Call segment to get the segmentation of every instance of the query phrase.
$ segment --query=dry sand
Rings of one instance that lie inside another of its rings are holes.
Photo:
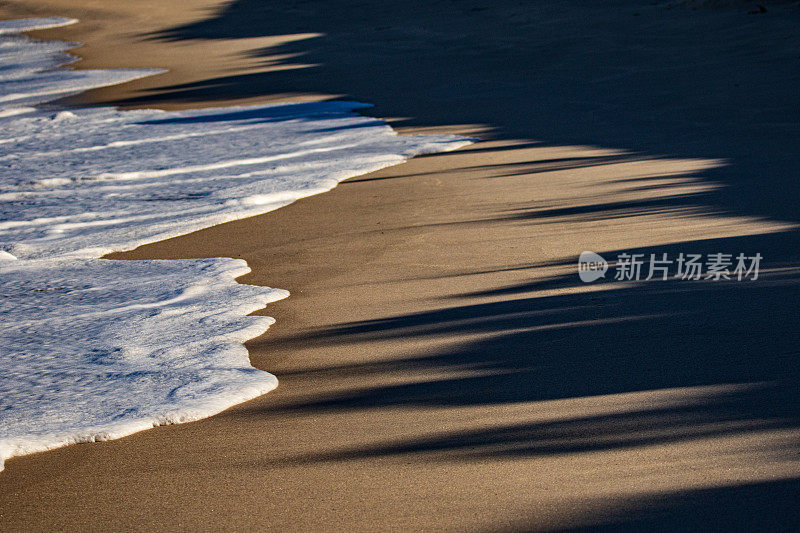
[[[235,1],[227,6],[209,2],[31,0],[0,3],[0,16],[60,15],[80,18],[82,24],[35,35],[82,41],[80,67],[167,67],[168,74],[86,94],[77,101],[171,108],[344,96],[377,104],[370,113],[391,119],[402,132],[447,131],[482,135],[487,140],[454,153],[424,157],[343,183],[339,188],[265,215],[224,225],[114,256],[118,258],[244,257],[254,271],[240,281],[286,288],[293,296],[264,310],[279,321],[266,335],[249,343],[253,365],[277,374],[282,385],[274,392],[201,422],[149,430],[119,441],[76,446],[10,460],[0,478],[0,519],[3,531],[44,529],[517,530],[581,528],[797,527],[800,486],[798,364],[798,211],[800,48],[798,6],[768,6],[767,13],[750,15],[744,3],[722,8],[595,2],[396,2],[392,3]],[[573,263],[583,249],[605,253],[761,253],[765,258],[760,280],[748,283],[672,282],[581,284]]]

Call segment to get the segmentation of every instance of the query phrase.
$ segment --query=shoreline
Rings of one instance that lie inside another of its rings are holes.
[[[40,71],[29,66],[67,64],[72,59],[62,52],[72,43],[36,40],[18,35],[23,31],[75,24],[74,18],[0,20],[0,47],[9,60],[0,82],[3,122],[6,165],[1,170],[8,223],[0,230],[3,263],[0,292],[4,294],[3,364],[0,469],[3,460],[70,444],[120,438],[151,427],[205,418],[276,388],[276,377],[251,367],[244,342],[262,335],[274,319],[245,316],[289,295],[283,290],[238,284],[234,279],[250,272],[244,260],[227,258],[160,262],[99,260],[101,256],[132,249],[227,222],[269,212],[302,198],[328,190],[344,179],[391,166],[415,155],[455,150],[473,142],[456,136],[399,136],[384,122],[355,114],[364,104],[341,102],[226,107],[176,111],[65,107],[55,113],[51,104],[37,110],[29,106],[55,99],[48,97],[138,78],[153,71],[132,70]]]
[[[565,126],[534,121],[522,137],[530,112],[513,118],[485,84],[499,79],[502,69],[471,56],[476,74],[457,96],[485,107],[435,109],[437,89],[420,81],[416,118],[396,121],[402,132],[476,133],[494,138],[455,152],[423,157],[344,182],[335,189],[268,213],[111,256],[117,258],[243,257],[253,270],[239,282],[287,288],[293,296],[268,308],[277,321],[266,335],[247,344],[252,364],[277,375],[282,384],[274,392],[197,423],[157,428],[118,441],[80,445],[8,461],[0,489],[0,515],[9,529],[96,526],[109,520],[123,528],[216,526],[287,529],[545,529],[614,524],[647,524],[653,516],[676,524],[714,505],[713,517],[723,521],[789,516],[800,470],[792,442],[798,435],[794,393],[780,382],[795,375],[796,364],[787,359],[799,331],[789,309],[797,284],[791,276],[770,278],[762,285],[703,288],[585,285],[575,280],[573,260],[583,249],[601,251],[760,250],[775,265],[796,266],[798,238],[783,204],[768,197],[737,210],[737,193],[717,193],[711,182],[733,169],[749,176],[748,155],[732,129],[726,145],[705,145],[687,128],[685,149],[654,134],[637,145],[618,141],[632,132],[598,132],[598,121],[584,124],[609,149],[559,142],[576,136],[567,113]],[[357,99],[375,90],[376,112],[402,118],[415,101],[411,96],[393,108],[392,95],[366,80],[348,78]],[[128,54],[148,58],[137,46],[158,48],[182,63],[190,56],[202,61],[211,43],[146,43],[130,38]],[[214,95],[187,95],[166,91],[147,102],[187,107],[232,102]],[[121,100],[129,106],[143,86],[129,85],[84,95],[98,102]],[[88,20],[88,34],[49,31],[48,38],[83,40],[102,48],[98,18]],[[503,85],[500,93],[546,97],[533,82]],[[101,64],[126,59],[111,52],[81,66],[138,66]],[[185,13],[173,9],[159,26],[187,24]],[[774,128],[786,128],[784,142],[791,144],[797,131],[776,115]],[[797,167],[787,155],[772,187]],[[763,336],[777,316],[785,317],[779,335]],[[512,40],[511,52],[519,61],[526,42]],[[239,104],[248,101],[232,80],[228,86]],[[319,76],[339,95],[332,71]],[[336,31],[328,29],[329,43],[338,54]],[[722,166],[716,159],[728,156],[740,165]],[[763,141],[751,136],[750,141],[771,154]],[[426,63],[426,79],[440,80]],[[226,45],[251,50],[250,41]],[[778,381],[774,387],[745,384]],[[448,39],[433,34],[437,47]]]

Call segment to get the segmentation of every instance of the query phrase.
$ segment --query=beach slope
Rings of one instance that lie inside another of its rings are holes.
[[[247,344],[253,365],[279,377],[276,391],[197,423],[162,427],[116,441],[76,446],[9,460],[0,476],[0,517],[6,530],[121,529],[430,530],[561,530],[587,527],[684,528],[798,527],[796,495],[800,488],[798,362],[798,186],[800,128],[798,7],[776,3],[763,12],[744,3],[708,3],[494,2],[397,2],[379,7],[342,1],[293,4],[263,1],[109,4],[100,0],[0,2],[0,17],[65,15],[83,23],[33,35],[84,42],[78,68],[168,68],[170,73],[84,94],[69,101],[167,109],[344,97],[376,104],[368,113],[387,118],[401,133],[440,132],[479,135],[486,140],[455,152],[426,156],[344,182],[335,189],[258,217],[240,220],[112,256],[117,259],[223,257],[244,258],[253,271],[239,281],[288,289],[292,295],[268,308],[276,323],[267,334]],[[585,249],[614,261],[619,254],[762,254],[760,279],[744,281],[579,281],[575,262]]]

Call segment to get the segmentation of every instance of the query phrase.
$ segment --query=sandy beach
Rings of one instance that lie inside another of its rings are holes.
[[[77,445],[9,460],[0,476],[0,516],[3,531],[120,529],[376,531],[769,528],[789,531],[799,526],[800,461],[798,253],[800,35],[797,3],[767,3],[764,14],[750,3],[514,2],[351,3],[192,0],[175,5],[149,0],[110,5],[100,0],[0,1],[0,18],[61,15],[81,19],[75,26],[36,32],[34,37],[82,42],[76,68],[167,68],[167,73],[70,97],[69,104],[171,109],[343,98],[375,104],[364,113],[387,119],[401,133],[454,133],[483,139],[459,151],[422,157],[344,182],[335,189],[274,211],[110,256],[114,259],[244,258],[253,270],[239,282],[289,289],[291,296],[260,311],[278,320],[265,335],[248,343],[252,364],[279,377],[277,390],[197,423],[159,427],[116,441]],[[615,259],[620,253],[760,253],[764,258],[759,279],[751,281],[580,282],[575,263],[584,249]]]

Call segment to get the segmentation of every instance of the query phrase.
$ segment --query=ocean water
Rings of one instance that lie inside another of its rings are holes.
[[[355,113],[364,103],[332,102],[220,108],[174,112],[152,110],[122,111],[112,108],[66,109],[34,106],[80,91],[153,74],[159,70],[76,71],[62,67],[75,59],[66,53],[71,43],[31,40],[22,31],[75,23],[70,19],[50,18],[0,21],[0,351],[0,469],[4,459],[73,443],[118,438],[156,425],[198,420],[277,387],[276,376],[251,367],[243,342],[264,332],[274,319],[246,315],[288,295],[285,290],[237,284],[235,278],[250,271],[244,261],[226,258],[171,261],[112,261],[99,258],[105,254],[176,236],[220,223],[271,211],[306,196],[329,190],[341,180],[399,163],[414,155],[457,149],[471,141],[453,136],[398,136],[385,122]]]

